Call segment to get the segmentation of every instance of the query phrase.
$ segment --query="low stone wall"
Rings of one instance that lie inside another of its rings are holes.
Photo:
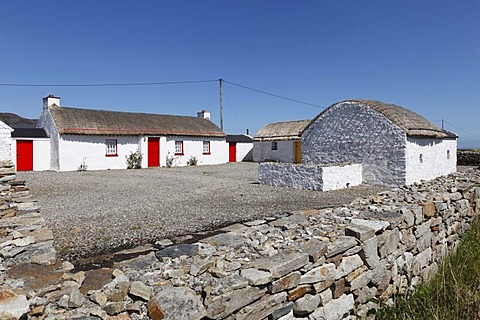
[[[480,164],[480,152],[468,151],[457,151],[457,164],[460,165],[479,166]]]
[[[478,214],[480,202],[480,173],[473,170],[442,177],[427,183],[398,188],[363,199],[357,199],[347,206],[309,210],[277,215],[268,219],[236,224],[223,228],[219,233],[192,244],[174,244],[168,240],[158,241],[165,249],[115,263],[114,268],[75,272],[68,262],[37,268],[33,258],[12,263],[11,257],[2,253],[1,271],[0,315],[5,318],[15,312],[11,319],[26,313],[30,319],[173,319],[177,320],[238,319],[268,319],[277,320],[310,319],[372,318],[377,306],[370,298],[389,301],[395,293],[403,293],[431,277],[445,254],[454,250],[474,216]],[[27,234],[44,228],[42,224],[36,223],[29,227],[28,219],[22,219],[22,224],[13,224],[5,211],[13,206],[14,180],[8,175],[0,175],[11,182],[2,181],[2,213],[3,237],[0,245],[16,257],[14,250],[30,239]],[[149,249],[137,248],[126,252],[129,254]],[[15,216],[30,215],[19,210]]]
[[[259,183],[268,185],[320,191],[327,191],[341,189],[362,184],[362,164],[330,165],[299,164],[283,163],[273,163],[267,162],[265,163],[260,163],[258,169]]]

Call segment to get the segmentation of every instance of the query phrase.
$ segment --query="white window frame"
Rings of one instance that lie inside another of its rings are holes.
[[[184,148],[183,141],[179,140],[175,140],[175,155],[183,155],[184,153]]]
[[[208,154],[212,153],[210,151],[210,141],[203,141],[203,154]]]
[[[118,150],[117,143],[117,139],[106,139],[105,142],[105,156],[109,157],[118,156]]]

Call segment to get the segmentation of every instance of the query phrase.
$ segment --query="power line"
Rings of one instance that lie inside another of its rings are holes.
[[[461,131],[466,134],[467,134],[476,138],[480,138],[480,136],[476,135],[464,130],[464,129],[461,128],[452,124],[453,123],[448,122],[445,120],[444,122],[449,125]]]
[[[104,87],[127,86],[142,86],[165,85],[188,84],[197,83],[218,82],[217,78],[216,80],[203,80],[181,81],[155,82],[148,82],[126,83],[111,83],[77,84],[36,84],[14,83],[0,83],[0,86],[7,87]]]
[[[282,99],[298,103],[315,107],[325,109],[326,107],[319,105],[306,102],[295,99],[290,98],[271,93],[262,90],[256,89],[250,87],[235,83],[226,80],[222,80],[226,83],[236,86],[253,91],[271,96]]]

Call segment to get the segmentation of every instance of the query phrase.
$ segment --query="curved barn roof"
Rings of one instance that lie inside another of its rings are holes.
[[[183,116],[123,112],[61,107],[51,106],[49,110],[60,134],[97,135],[166,135],[189,136],[225,137],[224,132],[209,120],[203,118]]]
[[[284,140],[292,140],[299,139],[304,130],[308,127],[312,120],[300,120],[298,121],[294,121],[271,123],[266,125],[259,130],[253,139],[255,141],[261,141]]]
[[[323,114],[335,106],[341,104],[350,104],[354,105],[357,104],[371,108],[384,116],[404,131],[407,136],[416,137],[444,138],[451,137],[457,137],[457,136],[447,131],[441,129],[425,118],[414,112],[394,104],[379,102],[381,101],[355,99],[353,100],[347,100],[335,103],[326,109],[315,118],[312,123]]]

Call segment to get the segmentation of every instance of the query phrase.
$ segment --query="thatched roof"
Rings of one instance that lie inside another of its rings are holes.
[[[384,103],[379,101],[369,100],[346,100],[334,104],[318,115],[312,122],[333,107],[339,104],[349,104],[353,105],[358,104],[371,108],[384,116],[403,130],[407,136],[416,137],[441,138],[450,138],[457,137],[455,134],[441,129],[428,120],[416,113],[394,104]]]
[[[299,140],[301,135],[306,128],[311,122],[311,120],[300,120],[298,121],[280,122],[268,124],[266,125],[258,131],[253,140],[256,141],[262,141],[285,140]]]
[[[56,106],[50,106],[49,110],[60,134],[91,135],[165,135],[188,136],[217,137],[225,137],[225,135],[214,123],[207,119],[195,117],[123,112],[60,107]]]

